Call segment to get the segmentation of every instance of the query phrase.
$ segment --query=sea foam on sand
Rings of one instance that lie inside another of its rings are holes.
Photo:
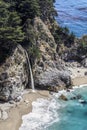
[[[32,112],[22,117],[23,123],[19,129],[20,130],[42,130],[46,128],[48,126],[56,121],[57,121],[59,120],[57,110],[58,109],[60,108],[60,104],[58,104],[58,103],[54,98],[52,99],[47,99],[39,98],[39,100],[38,98],[36,102],[35,100],[32,104]]]
[[[69,91],[71,92],[67,92],[66,90],[59,91],[58,93],[54,93],[52,97],[48,99],[38,98],[36,101],[32,102],[32,112],[28,114],[23,116],[22,118],[23,122],[20,128],[18,129],[21,130],[44,130],[50,125],[52,125],[52,123],[60,121],[59,120],[59,116],[58,111],[61,107],[62,108],[66,106],[66,103],[64,106],[64,103],[60,102],[58,99],[61,94],[65,94],[64,95],[69,97],[70,96],[72,97],[74,93],[72,92],[74,91],[80,87],[80,88],[86,86],[87,86],[87,84],[83,85],[77,86],[72,87],[74,88]]]

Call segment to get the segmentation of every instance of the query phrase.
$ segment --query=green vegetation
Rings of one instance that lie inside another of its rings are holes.
[[[61,46],[59,45],[64,44],[64,46],[70,47],[73,45],[75,37],[74,34],[69,32],[68,28],[64,27],[66,28],[59,27],[56,25],[55,27],[55,19],[54,19],[57,14],[57,13],[54,8],[54,4],[55,0],[1,0],[0,3],[0,45],[1,49],[0,50],[5,50],[4,51],[4,54],[6,51],[6,56],[11,48],[15,44],[19,43],[20,44],[28,50],[31,57],[38,58],[40,57],[40,52],[37,48],[38,33],[37,35],[34,29],[34,19],[35,17],[39,17],[47,24],[49,24],[49,28],[54,37],[55,40],[57,44],[57,46]],[[3,57],[1,53],[0,58],[1,59],[3,59]],[[44,37],[44,34],[43,35]]]
[[[55,16],[57,16],[57,13],[54,8],[53,3],[56,1],[54,0],[39,0],[40,9],[41,13],[41,17],[44,21],[49,20],[52,22],[53,21]]]
[[[2,1],[0,3],[0,42],[3,43],[18,43],[22,41],[24,37],[24,35],[22,31],[22,27],[20,26],[21,20],[17,13],[18,12],[13,11],[15,12],[12,11],[11,13],[9,10],[10,5]]]
[[[64,44],[66,46],[71,47],[72,44],[74,44],[75,35],[72,33],[70,33],[68,28],[66,27],[55,27],[57,28],[53,31],[52,32],[53,35],[57,44],[57,45]]]
[[[39,0],[17,0],[16,3],[16,9],[17,11],[20,15],[22,19],[23,23],[29,18],[32,19],[36,16],[40,16],[40,7],[38,1]]]
[[[80,40],[76,41],[78,42],[78,56],[79,54],[86,55],[87,57],[87,36],[83,36]]]
[[[4,50],[3,51],[3,52],[1,51],[0,60],[1,58],[0,62],[2,61],[3,57],[3,53],[7,53],[5,54],[4,55],[5,58],[6,56],[14,44],[20,43],[22,45],[29,50],[29,52],[30,56],[38,58],[40,54],[38,49],[37,48],[37,37],[38,37],[34,30],[33,23],[33,21],[35,17],[39,17],[43,20],[45,21],[49,19],[50,20],[54,19],[54,17],[56,14],[55,10],[54,9],[53,2],[56,2],[53,0],[18,0],[1,0],[0,3],[0,48],[1,46],[0,50]]]

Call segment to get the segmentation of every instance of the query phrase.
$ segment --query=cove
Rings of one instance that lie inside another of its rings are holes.
[[[81,104],[83,103],[79,102],[79,99],[73,100],[71,100],[71,96],[72,97],[79,94],[80,96],[81,94],[81,99],[87,101],[87,86],[83,86],[85,87],[77,88],[76,88],[70,92],[65,92],[67,91],[63,90],[58,93],[54,93],[50,99],[44,99],[40,98],[33,102],[32,105],[32,112],[27,115],[26,115],[22,117],[23,121],[23,123],[20,128],[19,130],[87,130],[87,104]],[[64,94],[68,99],[68,101],[64,101],[57,98],[62,94]]]

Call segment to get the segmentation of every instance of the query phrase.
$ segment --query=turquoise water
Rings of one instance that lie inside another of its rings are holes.
[[[58,122],[56,122],[47,128],[47,130],[87,130],[87,104],[82,104],[78,101],[80,100],[72,100],[74,101],[68,100],[70,101],[65,102],[67,101],[63,102],[65,101],[61,101],[62,104],[65,104],[65,107],[58,110],[59,116],[60,117]],[[87,87],[82,87],[84,88],[77,89],[73,92],[72,93],[71,95],[80,94],[82,95],[82,99],[87,100]],[[68,94],[67,96],[69,96]]]
[[[58,17],[56,17],[56,19],[60,25],[64,27],[65,26],[67,26],[70,30],[72,33],[72,30],[77,37],[81,37],[82,35],[87,34],[87,0],[56,0],[55,7],[58,12]]]
[[[54,93],[50,99],[46,99],[40,98],[33,102],[32,105],[32,112],[22,117],[23,123],[19,129],[20,130],[87,130],[87,104],[83,104],[78,100],[70,100],[70,98],[78,94],[82,96],[81,99],[87,101],[87,86],[79,88],[77,88],[73,90],[70,92],[66,92],[65,90],[61,91],[58,93]],[[69,100],[67,101],[59,100],[58,97],[62,94],[66,95]]]

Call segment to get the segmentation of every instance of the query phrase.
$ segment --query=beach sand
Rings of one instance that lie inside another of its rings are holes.
[[[8,119],[4,120],[1,120],[0,123],[0,130],[19,130],[20,125],[21,127],[22,120],[22,116],[27,114],[32,111],[32,102],[36,100],[38,98],[49,98],[49,91],[45,91],[43,90],[39,91],[39,90],[34,93],[33,93],[28,90],[29,92],[23,95],[23,100],[19,103],[14,103],[16,104],[12,105],[11,106],[8,110],[7,108],[8,115]],[[0,104],[2,107],[3,105],[4,104]]]
[[[73,79],[72,80],[73,86],[77,86],[85,84],[87,84],[87,76],[83,76],[85,77],[77,77]]]
[[[87,68],[81,67],[75,67],[73,68],[68,68],[70,69],[67,69],[71,71],[71,75],[72,81],[73,86],[77,86],[85,84],[87,84],[87,75],[85,75],[85,72],[87,72]]]

